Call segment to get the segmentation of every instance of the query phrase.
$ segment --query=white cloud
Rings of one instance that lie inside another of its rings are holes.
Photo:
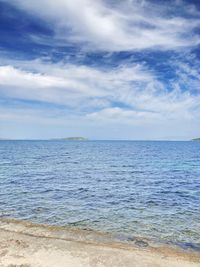
[[[138,64],[126,65],[122,65],[116,68],[105,70],[87,66],[68,64],[48,64],[36,59],[37,61],[23,62],[20,68],[20,62],[13,62],[13,66],[0,66],[0,93],[6,97],[27,100],[41,101],[59,105],[65,106],[67,110],[75,116],[85,117],[90,120],[97,119],[108,121],[118,122],[122,121],[128,124],[133,124],[137,121],[145,121],[156,122],[164,120],[175,120],[180,119],[191,120],[196,118],[200,115],[200,111],[199,107],[200,99],[199,95],[192,94],[192,88],[188,87],[186,92],[180,89],[181,81],[176,80],[172,86],[172,91],[165,90],[165,84],[161,83],[152,72],[142,65]]]
[[[66,70],[55,68],[55,74],[46,74],[36,73],[15,68],[12,66],[0,66],[0,91],[6,96],[17,97],[15,98],[51,102],[49,103],[67,104],[71,105],[73,100],[77,103],[80,98],[88,97],[101,96],[102,92],[98,91],[94,88],[90,88],[84,81],[80,81],[85,77],[85,70],[80,70],[78,74],[77,71],[74,67],[69,66]],[[72,73],[74,68],[74,72],[72,76]]]
[[[146,124],[146,125],[154,123],[159,119],[161,119],[161,117],[159,113],[150,112],[142,111],[137,111],[129,109],[125,109],[117,107],[110,107],[112,108],[107,108],[103,109],[98,112],[94,112],[86,115],[86,118],[89,120],[97,121],[100,123],[113,123],[120,122],[121,125],[128,125],[126,124],[133,125],[142,125]]]
[[[182,8],[182,3],[174,4],[177,10],[184,9],[188,16],[195,14],[192,18],[183,17],[175,15],[173,7],[162,7],[161,5],[151,4],[147,1],[126,0],[113,2],[109,6],[109,1],[97,0],[56,0],[13,0],[12,3],[43,19],[55,29],[56,34],[55,39],[60,40],[66,43],[70,41],[85,44],[90,49],[94,50],[98,49],[108,51],[137,50],[153,48],[166,49],[176,49],[182,47],[194,46],[199,44],[199,36],[193,33],[194,29],[200,26],[199,14],[194,6],[184,5],[185,8]]]
[[[76,107],[84,106],[83,101],[87,101],[86,105],[91,106],[108,105],[108,102],[116,100],[117,101],[127,101],[123,98],[131,97],[130,96],[137,88],[131,89],[129,83],[135,83],[136,88],[138,84],[146,84],[153,81],[153,75],[140,65],[124,66],[111,70],[101,70],[90,67],[69,64],[65,65],[60,64],[56,65],[50,64],[44,64],[39,61],[33,61],[26,64],[32,68],[35,64],[37,70],[31,70],[25,70],[11,66],[0,66],[0,90],[4,95],[23,99],[27,99],[43,101],[60,104],[64,104]]]

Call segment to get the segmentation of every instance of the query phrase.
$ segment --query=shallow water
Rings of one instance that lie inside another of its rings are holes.
[[[90,141],[84,142],[70,141],[0,141],[0,215],[16,218],[30,220],[34,222],[62,225],[68,225],[80,228],[90,228],[95,230],[126,234],[130,236],[139,236],[181,244],[186,247],[200,248],[200,142],[161,142],[127,141]]]

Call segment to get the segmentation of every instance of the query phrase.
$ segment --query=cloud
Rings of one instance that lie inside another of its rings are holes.
[[[188,86],[187,90],[181,90],[182,81],[182,77],[171,83],[171,90],[166,90],[166,84],[158,80],[157,76],[143,64],[135,64],[121,65],[117,67],[109,69],[80,65],[57,63],[59,64],[45,63],[39,60],[27,61],[22,63],[13,61],[13,65],[0,66],[0,92],[2,96],[12,99],[30,100],[47,103],[60,106],[70,115],[85,117],[90,120],[94,119],[98,119],[106,121],[133,123],[139,120],[143,122],[146,121],[176,120],[180,118],[188,120],[194,119],[200,115],[199,102],[200,104],[200,94],[193,94],[193,89]],[[197,76],[197,83],[199,81]]]
[[[67,65],[57,64],[44,64],[40,61],[30,61],[28,65],[32,67],[32,72],[26,69],[26,70],[9,65],[0,67],[0,89],[1,93],[7,96],[23,99],[27,99],[67,105],[76,107],[85,106],[82,101],[86,100],[88,106],[92,105],[97,107],[103,105],[109,105],[109,102],[115,101],[125,101],[131,95],[130,84],[135,83],[135,87],[137,87],[141,84],[147,84],[153,80],[152,74],[143,67],[138,64],[135,64],[131,66],[122,66],[109,70],[103,70],[87,66],[81,65],[65,64]],[[33,70],[34,64],[36,68]]]
[[[161,117],[159,113],[142,111],[137,111],[129,109],[125,109],[117,107],[113,107],[111,108],[107,108],[103,109],[98,112],[94,112],[86,115],[87,120],[97,121],[104,124],[104,123],[108,124],[113,123],[120,122],[121,125],[142,125],[145,123],[146,125],[151,124],[158,120]]]
[[[0,66],[0,90],[3,95],[13,97],[21,99],[27,99],[47,102],[51,103],[66,104],[70,105],[71,101],[75,100],[76,104],[80,98],[86,97],[101,96],[102,92],[95,90],[95,88],[91,89],[85,82],[80,79],[84,78],[85,70],[79,70],[79,74],[74,67],[69,66],[66,70],[55,68],[55,74],[45,74],[32,72],[19,69],[15,68],[12,66]],[[72,73],[74,68],[74,73]]]
[[[176,76],[174,84],[180,90],[185,90],[187,91],[190,87],[193,92],[194,93],[199,94],[200,92],[200,74],[199,70],[200,66],[199,62],[197,63],[193,60],[192,64],[187,62],[181,61],[176,62],[172,62],[172,66],[174,66],[176,74]]]
[[[80,44],[86,49],[92,50],[117,51],[124,51],[150,49],[159,49],[163,50],[170,49],[176,49],[184,47],[191,47],[199,44],[199,36],[194,30],[200,26],[200,15],[193,5],[183,5],[182,1],[177,2],[171,7],[159,4],[153,4],[148,1],[126,0],[122,1],[84,0],[42,0],[38,1],[28,0],[13,0],[12,3],[33,15],[42,18],[46,24],[55,29],[55,43],[59,40],[63,45],[71,42],[75,44]],[[37,39],[33,35],[34,41]],[[182,15],[179,14],[182,9]]]

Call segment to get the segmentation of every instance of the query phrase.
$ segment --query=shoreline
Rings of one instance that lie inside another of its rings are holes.
[[[183,267],[189,266],[200,267],[200,253],[189,250],[184,250],[175,246],[164,244],[159,244],[149,241],[137,239],[126,241],[121,241],[114,239],[112,235],[88,230],[81,230],[59,226],[55,226],[40,224],[36,224],[26,221],[4,218],[0,220],[0,267],[14,266],[21,267],[31,267],[38,266],[45,267],[60,267],[64,266],[75,267],[83,266],[87,267],[92,266],[125,266],[152,267],[156,266]]]

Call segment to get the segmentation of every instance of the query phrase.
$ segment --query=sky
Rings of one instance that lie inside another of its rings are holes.
[[[55,0],[0,0],[0,138],[23,139],[43,139],[57,137],[82,136],[92,139],[153,140],[188,140],[200,136],[200,0],[194,0]]]

